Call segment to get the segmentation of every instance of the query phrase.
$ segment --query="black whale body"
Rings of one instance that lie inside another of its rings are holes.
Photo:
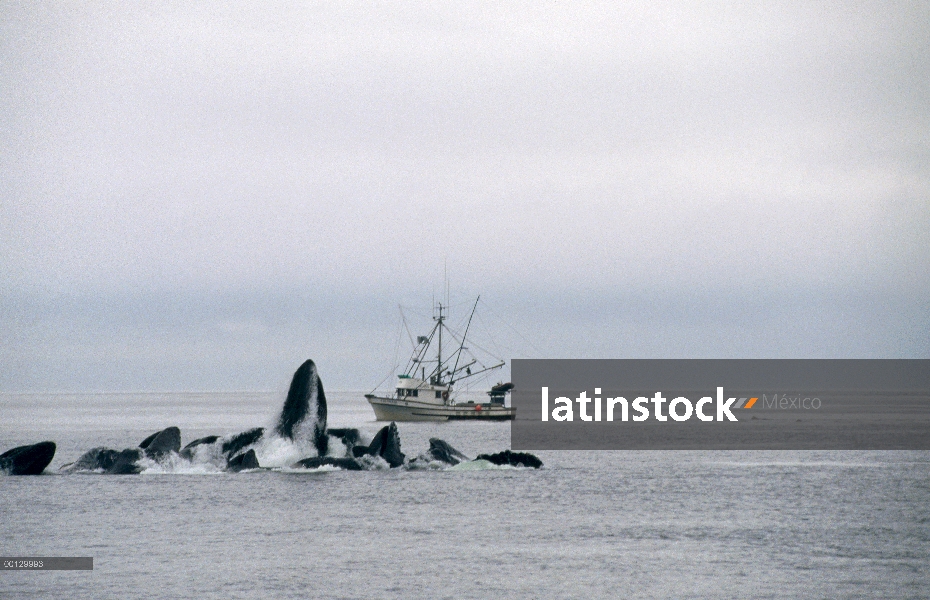
[[[11,449],[0,455],[0,470],[12,475],[40,475],[53,459],[56,449],[56,443],[49,441],[45,441],[36,444],[17,447]]]
[[[199,445],[206,444],[208,445],[213,444],[219,439],[219,435],[211,435],[205,437],[196,439],[184,446],[183,450],[193,448]]]
[[[160,431],[145,439],[138,447],[144,449],[146,456],[155,460],[162,458],[172,453],[177,453],[180,451],[181,441],[180,431],[178,427],[173,426]]]
[[[243,455],[245,450],[263,438],[265,430],[262,426],[224,437],[213,435],[196,439],[185,446],[179,453],[181,457],[187,460],[192,460],[199,446],[209,446],[219,444],[219,450],[228,463],[236,457]]]
[[[326,432],[328,436],[337,438],[345,445],[347,452],[351,453],[353,447],[359,444],[361,438],[359,430],[354,428],[329,428]]]
[[[442,439],[431,438],[428,453],[406,464],[396,424],[392,422],[378,431],[368,446],[361,444],[359,430],[352,428],[326,428],[327,406],[322,384],[313,360],[307,360],[295,372],[289,391],[274,431],[277,435],[295,441],[302,434],[309,433],[318,455],[298,461],[291,466],[309,468],[333,466],[346,470],[361,470],[375,466],[368,460],[358,460],[368,456],[383,458],[392,468],[404,466],[417,469],[422,459],[454,465],[470,459]],[[138,447],[119,451],[103,447],[93,448],[74,462],[61,468],[66,473],[88,471],[112,474],[131,474],[141,472],[143,456],[160,462],[176,453],[187,460],[193,459],[199,446],[210,445],[216,447],[211,459],[225,458],[225,469],[232,472],[260,468],[253,446],[263,438],[266,432],[264,428],[259,427],[226,437],[208,436],[192,441],[181,450],[181,436],[178,427],[168,427],[145,438]],[[15,473],[39,473],[50,463],[56,447],[52,441],[34,445],[15,448],[0,456],[0,468]],[[506,450],[496,454],[483,454],[476,457],[500,465],[506,464],[539,468],[543,463],[534,455]],[[330,436],[339,439],[346,448],[346,457],[327,456]],[[314,423],[309,431],[303,426],[308,418]]]
[[[361,462],[354,458],[347,457],[339,458],[327,456],[321,457],[313,457],[301,460],[293,464],[291,468],[296,468],[301,467],[314,469],[323,466],[334,466],[346,470],[358,471],[365,468]]]
[[[119,475],[126,474],[137,474],[141,472],[143,468],[137,463],[143,457],[143,450],[136,448],[131,449],[126,449],[118,453],[113,464],[104,472],[108,474],[115,474]]]
[[[453,466],[463,461],[469,461],[468,457],[443,440],[436,438],[429,438],[430,447],[428,451],[428,455],[431,459],[449,464]]]
[[[381,457],[393,468],[403,465],[405,457],[400,448],[400,441],[397,427],[395,422],[391,422],[388,426],[383,427],[374,437],[370,445],[368,446],[357,445],[352,448],[353,457],[358,458],[367,455]]]
[[[227,464],[227,470],[233,472],[237,472],[248,469],[255,469],[260,468],[254,449],[251,449],[246,452],[235,457],[229,460]]]
[[[228,459],[237,454],[245,448],[254,444],[264,436],[264,428],[258,427],[246,431],[232,436],[228,438],[224,438],[221,448],[222,452]]]
[[[328,437],[326,429],[327,408],[324,390],[313,360],[307,360],[297,370],[292,379],[287,397],[275,428],[275,433],[291,440],[296,440],[299,428],[309,416],[314,419],[312,439],[319,456],[324,456],[328,449]],[[195,448],[200,445],[222,442],[220,450],[227,460],[227,468],[239,470],[240,462],[246,454],[242,451],[255,444],[264,437],[266,432],[264,428],[259,427],[226,437],[210,436],[196,440],[187,445],[181,452],[182,456],[189,460],[194,456]],[[257,468],[257,459],[256,466],[249,466],[241,468]],[[252,459],[256,455],[252,450]]]
[[[499,465],[521,466],[525,467],[540,468],[543,464],[539,458],[529,453],[513,452],[509,449],[495,454],[481,454],[477,456],[475,460],[486,460],[494,464]]]
[[[73,463],[62,465],[61,470],[67,473],[86,471],[90,472],[100,470],[106,472],[112,467],[120,453],[119,451],[104,447],[95,447],[85,453],[75,461]]]
[[[163,430],[157,431],[148,436],[143,441],[139,443],[138,448],[146,449],[152,442]]]
[[[147,436],[140,444],[138,448],[119,451],[101,447],[90,450],[73,463],[62,467],[63,472],[100,471],[110,474],[128,474],[142,472],[139,462],[143,456],[160,461],[173,454],[178,454],[187,460],[193,459],[197,446],[221,443],[220,449],[227,462],[225,467],[232,472],[259,467],[255,451],[247,449],[262,439],[266,429],[258,427],[227,437],[209,436],[193,441],[181,450],[181,437],[179,427],[170,427]],[[301,426],[308,417],[313,418],[312,440],[320,456],[325,456],[328,446],[326,427],[327,408],[325,394],[313,360],[307,360],[296,371],[275,430],[280,436],[295,440]],[[346,433],[347,443],[354,443],[350,433]]]
[[[86,452],[74,462],[63,466],[59,469],[65,473],[86,472],[102,472],[108,474],[139,474],[143,469],[139,462],[144,456],[154,460],[161,460],[173,454],[177,454],[180,448],[180,429],[173,426],[156,432],[145,438],[137,448],[131,448],[120,451],[104,447],[96,447]]]
[[[294,375],[275,431],[283,437],[294,440],[296,435],[298,426],[309,416],[315,417],[312,435],[312,440],[319,456],[325,456],[328,449],[328,437],[326,433],[327,415],[327,407],[324,390],[315,365],[312,360],[307,360],[298,369]]]

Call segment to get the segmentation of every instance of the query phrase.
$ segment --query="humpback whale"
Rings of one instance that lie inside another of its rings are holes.
[[[144,450],[147,457],[157,460],[166,456],[173,452],[177,454],[180,450],[180,431],[178,427],[170,427],[149,436],[138,446]]]
[[[63,466],[60,470],[67,473],[86,471],[113,474],[132,474],[141,472],[144,468],[138,463],[143,457],[160,462],[175,454],[188,461],[193,461],[199,448],[212,445],[217,449],[207,452],[208,457],[224,459],[226,470],[237,472],[242,470],[261,468],[254,448],[268,433],[264,428],[258,427],[225,437],[209,436],[194,440],[181,449],[181,435],[178,427],[168,427],[145,438],[136,448],[119,451],[103,447],[97,447],[87,452],[74,462]],[[312,360],[306,360],[295,373],[289,391],[274,431],[279,436],[295,441],[305,431],[304,427],[312,422],[311,439],[320,457],[324,457],[328,448],[328,435],[326,429],[327,406],[322,384]],[[358,441],[358,430],[344,430],[342,438],[348,447]],[[349,463],[344,463],[344,468],[350,468]]]
[[[49,441],[45,441],[32,445],[22,446],[13,448],[0,455],[0,470],[12,475],[40,475],[51,461],[56,451],[56,443]]]
[[[327,435],[337,438],[345,445],[347,452],[351,452],[352,448],[358,444],[360,440],[360,433],[358,429],[350,428],[329,428],[327,431]]]
[[[537,457],[529,453],[513,452],[510,450],[505,450],[495,454],[481,454],[477,456],[475,460],[486,460],[496,465],[505,465],[538,468],[542,467],[542,461]]]
[[[227,470],[234,472],[238,472],[243,470],[260,468],[254,449],[251,449],[246,452],[235,457],[229,460],[227,464]]]
[[[103,472],[110,474],[139,474],[143,469],[138,463],[143,455],[143,451],[134,447],[133,449],[125,449],[117,454],[112,465]]]
[[[179,453],[181,457],[191,461],[196,451],[196,447],[202,445],[213,445],[220,437],[216,435],[212,435],[201,438],[199,438],[187,444]]]
[[[180,430],[176,427],[170,427],[163,430],[155,432],[142,441],[137,448],[131,448],[120,451],[104,447],[96,447],[86,452],[74,462],[61,466],[59,470],[66,473],[85,472],[100,472],[108,474],[139,474],[144,469],[138,462],[144,457],[159,461],[164,459],[172,454],[177,454],[180,448]]]
[[[471,460],[466,456],[457,450],[445,441],[438,438],[429,438],[430,447],[427,454],[433,460],[447,463],[453,466],[461,462]]]
[[[224,439],[221,448],[223,455],[228,459],[240,452],[243,449],[254,444],[264,436],[264,428],[260,427],[251,429]]]
[[[188,462],[196,462],[233,472],[261,468],[257,455],[270,448],[280,448],[279,441],[301,442],[290,447],[291,452],[305,447],[302,442],[309,440],[316,451],[316,456],[307,457],[290,464],[295,468],[315,468],[331,466],[346,470],[359,470],[377,468],[375,458],[383,459],[391,468],[421,468],[425,465],[440,463],[454,466],[470,459],[440,438],[431,438],[428,452],[408,462],[402,450],[397,425],[393,422],[379,430],[368,445],[362,444],[360,430],[353,428],[327,428],[327,405],[322,383],[313,360],[307,360],[295,371],[286,399],[273,429],[258,427],[224,437],[213,435],[193,440],[181,449],[181,433],[178,427],[169,427],[148,436],[136,447],[120,451],[99,446],[88,451],[75,461],[60,468],[63,473],[96,472],[111,474],[134,474],[142,472],[153,460],[174,469],[173,456]],[[40,473],[51,460],[56,446],[52,441],[34,445],[15,448],[0,456],[0,468],[15,473]],[[477,457],[498,465],[509,465],[539,468],[543,463],[534,455],[507,450],[496,454],[482,454]],[[329,437],[337,438],[344,447],[344,456],[330,455]]]
[[[95,471],[100,470],[106,473],[113,466],[120,453],[119,451],[104,447],[95,447],[85,453],[75,461],[61,466],[59,470],[69,473],[84,471]]]
[[[396,423],[392,422],[377,433],[369,446],[356,445],[352,449],[353,457],[358,458],[367,455],[381,457],[393,468],[403,465],[405,456],[400,449],[400,441]]]
[[[323,457],[313,457],[301,460],[290,466],[293,468],[318,468],[322,466],[333,466],[338,467],[344,470],[354,470],[352,471],[362,470],[365,468],[361,462],[354,458],[344,457],[346,458],[338,458],[325,456]]]
[[[156,437],[165,430],[160,430],[162,431],[157,431],[146,437],[143,441],[139,443],[138,447],[143,449],[147,448]]]
[[[292,440],[296,439],[297,427],[309,416],[315,417],[313,423],[312,440],[317,450],[319,456],[325,456],[328,448],[328,437],[326,433],[327,413],[327,408],[324,390],[315,365],[312,360],[306,360],[295,373],[275,431],[281,436]]]

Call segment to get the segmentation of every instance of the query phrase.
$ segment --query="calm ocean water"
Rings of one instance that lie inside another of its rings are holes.
[[[273,422],[284,394],[243,393],[0,395],[0,449],[51,439],[59,446],[47,476],[0,478],[0,554],[11,556],[93,556],[94,571],[0,572],[0,598],[559,598],[930,597],[930,452],[539,452],[544,469],[343,472],[265,471],[229,474],[177,465],[136,476],[56,475],[57,469],[94,446],[131,447],[156,430],[175,424],[182,429],[182,444],[204,435],[233,433]],[[427,449],[429,437],[441,437],[468,455],[509,448],[508,423],[399,423],[402,446],[409,458]],[[360,393],[328,392],[330,425],[358,427],[370,435],[380,427]],[[298,449],[278,446],[258,455],[263,464],[288,464]]]

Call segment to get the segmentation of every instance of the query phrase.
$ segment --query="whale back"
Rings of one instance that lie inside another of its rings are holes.
[[[481,454],[476,457],[476,460],[486,460],[496,465],[506,465],[522,467],[530,467],[538,469],[543,466],[542,461],[533,454],[520,452],[514,452],[510,450],[505,450],[501,452],[493,454]]]
[[[347,457],[339,458],[327,456],[321,457],[311,457],[294,463],[290,468],[306,468],[315,469],[324,466],[332,466],[347,470],[356,471],[363,470],[364,466],[356,459]]]

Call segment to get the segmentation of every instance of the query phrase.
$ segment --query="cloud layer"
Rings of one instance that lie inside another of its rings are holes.
[[[536,3],[380,4],[318,3],[227,6],[224,2],[189,5],[6,4],[0,16],[0,294],[5,309],[7,366],[0,370],[0,389],[57,387],[72,379],[88,387],[223,387],[230,376],[213,375],[234,330],[245,336],[236,351],[243,369],[269,373],[269,365],[353,354],[375,345],[363,327],[340,342],[339,333],[368,317],[342,318],[345,309],[392,319],[397,303],[429,303],[447,267],[456,290],[484,296],[512,314],[550,357],[584,352],[566,337],[594,340],[598,356],[701,354],[692,336],[723,340],[734,326],[744,336],[737,355],[762,356],[777,327],[813,334],[812,342],[768,346],[774,354],[928,356],[930,339],[900,334],[930,329],[930,9],[918,3],[623,4]],[[142,354],[123,368],[139,375],[159,352],[173,356],[154,378],[110,377],[104,367],[127,339],[135,339]],[[46,382],[40,374],[64,357],[63,320],[89,362]],[[340,385],[352,387],[358,367],[339,357]],[[278,376],[254,375],[236,384],[265,387]],[[153,342],[151,321],[167,320],[164,331],[173,332]],[[850,334],[838,328],[854,314],[858,324]],[[307,337],[337,345],[317,349]]]

